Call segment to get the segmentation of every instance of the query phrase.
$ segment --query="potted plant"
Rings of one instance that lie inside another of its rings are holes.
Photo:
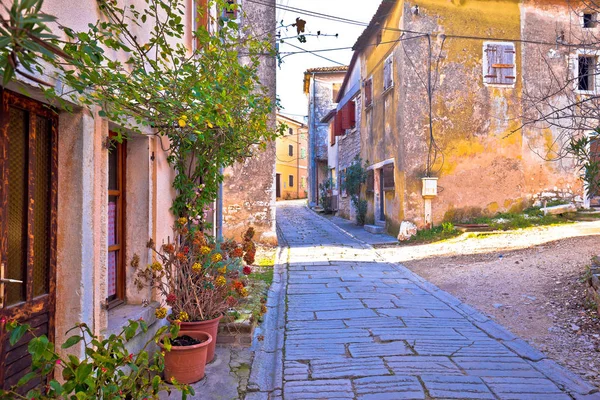
[[[152,240],[147,245],[154,252],[155,258],[154,262],[138,272],[137,282],[140,287],[149,284],[161,295],[163,302],[155,312],[157,318],[167,318],[173,323],[178,323],[185,332],[200,331],[209,334],[213,339],[208,345],[206,362],[210,364],[214,356],[219,321],[227,311],[238,303],[238,299],[248,296],[246,276],[251,273],[251,268],[244,263],[253,264],[256,249],[252,239],[254,235],[254,228],[249,228],[244,236],[244,242],[240,244],[232,240],[219,242],[207,236],[185,218],[179,218],[174,228],[174,236],[177,240],[158,246]]]
[[[164,351],[164,376],[166,381],[171,383],[186,384],[190,384],[199,381],[204,377],[208,348],[214,341],[210,334],[199,331],[183,331],[182,329],[174,339],[172,334],[167,334],[158,343],[159,347]]]
[[[165,366],[168,352],[149,352],[150,347],[159,342],[166,333],[173,336],[180,336],[178,325],[162,326],[145,344],[141,351],[135,354],[128,352],[127,343],[135,337],[138,331],[148,332],[148,325],[143,320],[131,321],[118,333],[105,337],[96,336],[86,324],[80,323],[67,332],[73,332],[62,345],[63,350],[82,343],[84,348],[83,356],[79,358],[73,355],[61,356],[56,350],[53,343],[44,335],[36,336],[35,331],[28,325],[22,325],[14,321],[0,320],[0,338],[6,332],[11,345],[18,345],[24,336],[32,337],[28,344],[28,351],[32,359],[31,371],[23,376],[15,386],[4,390],[0,387],[0,398],[41,400],[46,399],[141,399],[158,398],[161,393],[171,393],[172,388],[162,380],[160,374]],[[193,388],[179,382],[174,382],[183,399],[195,394]],[[45,381],[46,385],[34,384]]]

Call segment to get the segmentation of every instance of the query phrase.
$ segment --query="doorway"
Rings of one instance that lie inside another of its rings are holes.
[[[381,222],[385,222],[385,202],[384,181],[384,176],[383,169],[378,169],[379,175],[379,211],[378,220]]]
[[[596,139],[590,143],[590,155],[591,161],[600,163],[600,139]],[[589,193],[590,202],[590,206],[595,207],[600,207],[600,190],[596,189],[591,193]],[[600,174],[595,179],[600,185]]]
[[[0,179],[3,183],[0,187],[0,279],[0,317],[30,325],[36,336],[45,335],[53,342],[54,335],[57,205],[57,137],[58,119],[56,113],[41,103],[4,89],[0,94],[2,100],[0,108]],[[10,345],[4,326],[0,326],[0,387],[8,388],[14,384],[31,369],[31,358],[26,347],[32,335],[26,335],[14,345]],[[33,379],[23,388],[24,392],[42,383],[37,379]]]
[[[281,174],[277,173],[276,176],[276,198],[281,198]]]

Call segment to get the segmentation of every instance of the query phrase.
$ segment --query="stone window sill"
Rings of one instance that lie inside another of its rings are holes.
[[[138,320],[141,318],[150,326],[154,324],[157,320],[153,311],[160,305],[156,302],[152,302],[148,306],[144,307],[143,305],[135,304],[122,304],[108,311],[108,322],[107,329],[102,333],[107,337],[113,334],[118,335],[124,326],[126,326],[129,320]]]

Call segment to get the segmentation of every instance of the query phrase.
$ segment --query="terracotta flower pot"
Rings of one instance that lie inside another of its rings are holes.
[[[187,335],[195,339],[202,341],[202,343],[190,346],[172,346],[170,351],[166,351],[160,340],[158,345],[165,353],[164,362],[165,366],[164,370],[165,380],[171,383],[174,379],[179,383],[186,384],[190,384],[201,380],[205,374],[205,367],[208,348],[214,341],[210,334],[204,332],[194,331],[188,331],[181,329],[178,336]]]
[[[223,315],[218,317],[210,320],[195,322],[181,322],[180,326],[181,330],[199,332],[204,332],[210,335],[213,339],[208,348],[206,363],[212,362],[214,358],[215,350],[217,339],[218,327],[219,323],[223,316]]]

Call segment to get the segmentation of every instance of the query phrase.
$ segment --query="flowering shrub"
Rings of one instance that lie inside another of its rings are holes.
[[[130,321],[119,334],[103,338],[94,335],[86,324],[81,323],[71,329],[75,334],[69,337],[62,346],[64,350],[82,342],[85,347],[84,357],[80,359],[72,355],[61,357],[55,350],[54,344],[44,335],[38,337],[28,325],[20,325],[13,321],[0,324],[0,329],[7,329],[11,345],[15,345],[27,333],[33,336],[28,345],[28,350],[32,357],[32,371],[23,376],[16,385],[8,390],[0,390],[0,398],[37,400],[44,399],[142,399],[158,398],[160,392],[170,393],[173,387],[165,383],[160,375],[164,368],[164,354],[156,351],[151,358],[146,350],[151,343],[156,343],[168,332],[174,337],[178,336],[179,325],[163,326],[148,341],[140,352],[136,354],[130,353],[126,347],[126,343],[133,338],[139,329],[144,333],[148,331],[148,325],[142,320]],[[31,389],[24,395],[20,389],[34,378],[39,378],[48,384]],[[175,388],[181,391],[183,400],[189,394],[194,395],[194,390],[186,385],[175,384]],[[63,377],[59,382],[58,376]]]
[[[218,317],[237,304],[238,299],[248,296],[246,276],[252,272],[250,267],[244,265],[244,261],[253,261],[256,248],[253,242],[254,230],[250,227],[245,234],[243,245],[231,240],[220,243],[212,240],[199,231],[188,231],[186,218],[180,218],[174,228],[176,238],[180,238],[179,241],[158,246],[151,241],[147,244],[154,252],[156,261],[138,272],[136,280],[139,288],[148,285],[156,289],[164,297],[164,303],[155,310],[156,318],[165,318],[168,312],[166,307],[171,307],[170,319],[183,322],[208,320]]]

